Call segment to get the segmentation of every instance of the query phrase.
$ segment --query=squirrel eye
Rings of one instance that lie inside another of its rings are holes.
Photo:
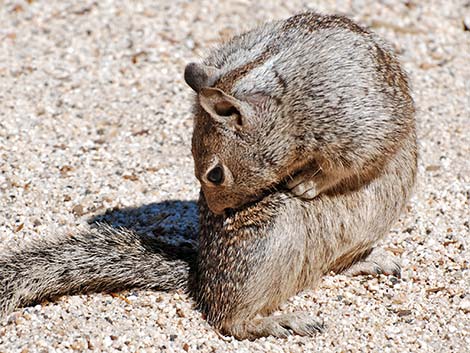
[[[212,183],[219,185],[224,181],[224,175],[223,168],[219,165],[217,165],[207,173],[207,180],[208,180]]]

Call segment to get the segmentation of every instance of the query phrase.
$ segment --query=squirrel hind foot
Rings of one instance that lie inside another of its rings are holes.
[[[262,337],[273,336],[277,338],[286,338],[291,335],[312,336],[322,332],[324,328],[324,324],[320,322],[309,314],[305,312],[298,312],[296,313],[292,313],[258,318],[250,320],[246,320],[223,328],[222,330],[224,334],[232,335],[238,339],[243,340],[243,339],[254,340]]]
[[[399,278],[401,275],[401,267],[398,259],[394,256],[385,250],[381,248],[374,248],[368,256],[361,260],[357,262],[342,273],[349,276],[364,275],[378,275],[382,274],[387,275],[392,275]]]

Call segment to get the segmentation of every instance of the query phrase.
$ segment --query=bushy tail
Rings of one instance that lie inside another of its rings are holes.
[[[75,235],[49,238],[33,241],[21,248],[6,251],[0,254],[0,316],[7,314],[18,307],[33,304],[65,294],[120,290],[128,288],[151,288],[159,290],[187,289],[190,263],[196,251],[191,251],[185,259],[178,258],[177,254],[163,248],[161,243],[154,239],[140,236],[134,233],[116,229],[106,226],[100,226],[99,228]]]

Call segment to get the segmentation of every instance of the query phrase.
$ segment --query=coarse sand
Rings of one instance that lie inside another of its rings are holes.
[[[470,352],[470,1],[367,0],[305,1],[196,1],[182,0],[96,1],[0,1],[0,247],[55,233],[65,234],[89,227],[96,219],[147,234],[164,233],[174,241],[196,242],[198,181],[194,178],[190,144],[192,130],[191,91],[184,83],[182,73],[187,62],[199,60],[217,42],[261,23],[311,9],[324,13],[343,13],[366,25],[392,43],[411,77],[417,109],[420,151],[418,184],[406,211],[382,244],[400,257],[403,265],[402,278],[326,276],[318,289],[298,294],[281,307],[281,311],[308,310],[326,324],[325,332],[314,337],[264,338],[251,342],[220,336],[193,308],[193,301],[185,294],[135,290],[118,293],[65,296],[56,301],[17,310],[0,322],[0,352],[398,352]]]

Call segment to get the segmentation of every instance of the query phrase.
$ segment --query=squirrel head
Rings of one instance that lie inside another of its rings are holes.
[[[200,182],[203,194],[208,206],[212,212],[219,214],[228,209],[235,209],[257,199],[267,190],[279,183],[279,171],[275,170],[272,158],[273,145],[267,148],[266,134],[261,131],[267,131],[265,115],[273,107],[268,96],[261,94],[254,94],[244,97],[236,97],[218,88],[211,87],[217,79],[217,69],[198,64],[190,63],[185,69],[185,81],[197,94],[194,110],[194,128],[192,140],[192,152],[195,164],[195,175]]]

